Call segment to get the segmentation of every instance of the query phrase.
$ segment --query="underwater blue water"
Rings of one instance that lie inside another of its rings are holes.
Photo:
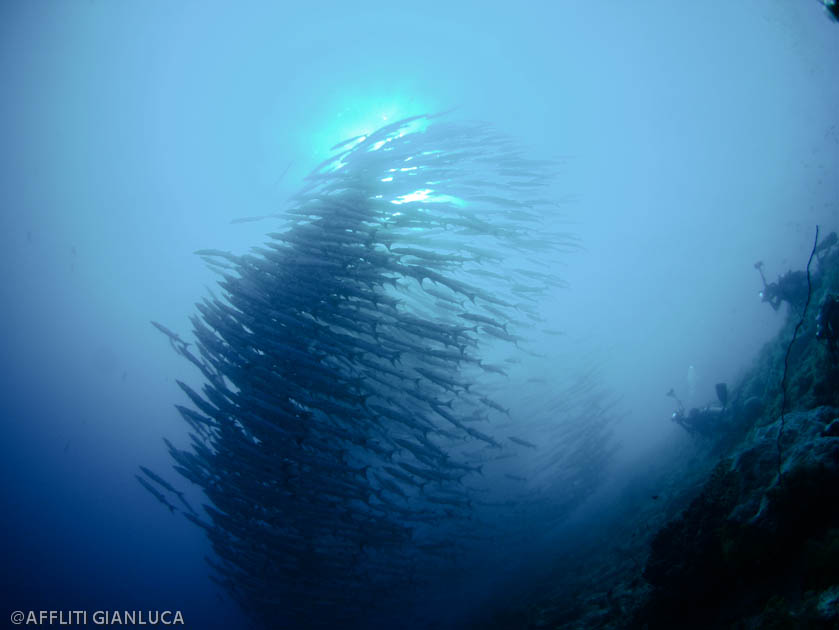
[[[188,429],[173,406],[186,401],[175,380],[201,385],[200,376],[148,322],[159,321],[188,337],[195,305],[219,280],[193,251],[210,247],[244,254],[281,223],[276,219],[231,223],[234,219],[282,212],[305,176],[337,142],[407,116],[456,108],[452,120],[487,120],[537,158],[562,157],[562,167],[546,193],[562,203],[550,226],[576,235],[582,244],[549,270],[569,286],[550,290],[538,303],[547,332],[538,339],[540,358],[520,354],[498,395],[526,437],[552,435],[556,446],[580,439],[545,430],[535,419],[576,413],[561,407],[574,376],[594,369],[599,401],[619,400],[612,439],[620,448],[602,465],[580,474],[613,502],[610,485],[644,470],[656,449],[677,449],[686,439],[669,420],[673,402],[662,394],[671,387],[686,392],[690,365],[696,405],[714,400],[714,383],[735,380],[782,322],[757,296],[762,284],[753,263],[763,259],[769,276],[804,267],[816,224],[835,230],[839,213],[839,184],[833,175],[839,152],[838,29],[815,2],[675,3],[652,0],[639,3],[425,3],[420,5],[243,3],[4,3],[0,11],[0,125],[3,139],[0,154],[0,458],[2,615],[18,610],[181,610],[189,628],[248,628],[241,610],[209,576],[210,544],[199,528],[160,505],[134,478],[143,464],[175,482],[196,506],[205,499],[174,472],[162,438],[186,448]],[[577,522],[558,542],[552,523],[520,523],[509,513],[498,526],[518,534],[522,579],[493,544],[448,594],[435,594],[434,606],[455,606],[466,620],[510,574],[526,582],[530,563],[550,562],[542,544],[573,546]],[[546,502],[567,496],[564,488],[547,485]],[[495,498],[515,494],[515,480],[507,479]],[[512,251],[505,263],[511,270],[525,259]]]

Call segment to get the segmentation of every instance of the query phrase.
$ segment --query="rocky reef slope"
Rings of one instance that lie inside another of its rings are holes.
[[[514,611],[497,612],[482,627],[507,628],[653,629],[666,628],[839,628],[839,357],[826,320],[824,304],[839,293],[839,247],[831,246],[812,259],[808,307],[802,302],[790,302],[786,323],[775,339],[767,343],[744,378],[731,390],[728,405],[711,436],[696,436],[691,451],[671,454],[624,486],[608,507],[601,509],[598,527],[589,527],[582,543],[560,557],[539,594],[521,597]]]

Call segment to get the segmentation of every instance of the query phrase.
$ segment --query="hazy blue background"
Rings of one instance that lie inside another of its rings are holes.
[[[604,375],[632,413],[620,427],[626,462],[682,438],[668,419],[673,403],[662,394],[672,386],[684,392],[687,367],[694,364],[698,378],[697,405],[712,399],[714,382],[735,379],[782,320],[760,300],[755,261],[764,260],[769,278],[805,264],[816,223],[835,230],[839,213],[839,71],[839,26],[830,22],[815,0],[750,0],[695,3],[602,1],[596,2],[287,3],[127,2],[4,2],[0,11],[0,417],[0,479],[4,616],[13,609],[102,608],[181,609],[190,627],[236,627],[237,613],[204,575],[208,545],[194,527],[164,511],[132,478],[140,463],[168,471],[161,435],[182,443],[186,433],[172,406],[182,398],[173,381],[191,373],[149,323],[152,318],[186,334],[193,304],[214,280],[192,251],[206,247],[244,251],[274,227],[273,221],[231,225],[231,218],[275,212],[332,143],[396,117],[460,106],[454,116],[489,120],[541,154],[569,156],[560,181],[570,230],[582,236],[585,251],[569,257],[563,274],[572,286],[555,297],[553,327],[568,332],[550,351],[558,367],[599,357]]]

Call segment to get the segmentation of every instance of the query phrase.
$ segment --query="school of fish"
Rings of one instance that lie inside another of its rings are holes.
[[[286,223],[262,245],[241,256],[218,250],[197,251],[219,274],[220,297],[211,295],[195,306],[191,342],[153,321],[178,353],[200,370],[200,387],[177,381],[187,399],[176,407],[192,431],[188,448],[166,443],[177,473],[199,487],[207,501],[196,510],[164,477],[142,466],[139,482],[170,510],[180,512],[204,530],[214,546],[213,576],[258,624],[267,627],[369,627],[415,607],[415,593],[468,563],[490,541],[503,541],[522,532],[503,525],[505,513],[516,509],[534,523],[549,513],[561,518],[591,492],[610,452],[606,444],[612,408],[585,394],[594,378],[552,389],[552,403],[526,415],[540,415],[541,428],[520,418],[508,374],[531,357],[540,358],[533,332],[546,325],[539,308],[542,296],[564,285],[555,272],[555,261],[578,244],[559,228],[558,203],[550,198],[559,164],[527,157],[513,142],[486,124],[451,122],[447,115],[410,117],[333,147],[333,154],[310,174],[284,214]]]

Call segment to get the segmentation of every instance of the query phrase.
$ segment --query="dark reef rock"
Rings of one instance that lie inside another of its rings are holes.
[[[836,585],[839,581],[839,438],[824,430],[836,425],[839,409],[823,407],[786,416],[782,440],[782,476],[779,482],[777,440],[780,421],[756,429],[751,440],[716,467],[700,496],[675,520],[667,525],[653,538],[650,557],[643,575],[654,588],[650,599],[636,617],[636,627],[659,628],[690,628],[729,627],[741,620],[753,620],[743,627],[833,627],[835,611],[822,603],[835,600]],[[778,619],[782,608],[793,625],[771,625],[769,618]]]

